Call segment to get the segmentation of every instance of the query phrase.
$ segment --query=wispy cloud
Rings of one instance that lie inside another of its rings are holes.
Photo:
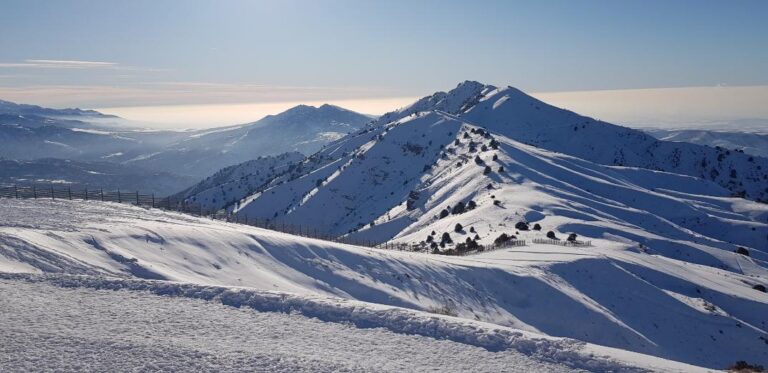
[[[30,59],[22,62],[16,62],[0,63],[0,67],[7,68],[34,68],[57,69],[100,69],[117,67],[119,64],[114,62],[94,61],[70,60],[59,60],[37,59]]]
[[[105,107],[130,106],[183,105],[287,102],[305,101],[312,102],[393,97],[403,96],[401,93],[384,88],[378,89],[367,87],[336,87],[294,86],[193,82],[147,82],[145,83],[127,83],[110,85],[23,85],[0,87],[0,97],[7,100],[53,106]]]
[[[28,59],[21,62],[0,62],[0,68],[25,69],[69,69],[92,70],[117,70],[140,71],[168,71],[165,69],[161,69],[145,67],[127,66],[116,62],[98,61],[72,60],[31,59]]]

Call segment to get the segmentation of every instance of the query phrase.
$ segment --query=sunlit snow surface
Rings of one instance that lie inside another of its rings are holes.
[[[366,315],[379,304],[414,310],[450,312],[469,322],[483,321],[532,333],[566,337],[708,367],[723,368],[741,359],[757,363],[767,362],[765,344],[768,295],[752,289],[752,285],[765,279],[633,251],[619,243],[600,239],[593,248],[569,248],[545,245],[533,245],[465,257],[449,257],[368,249],[304,238],[245,226],[110,203],[91,202],[2,200],[0,204],[0,272],[96,275],[127,279],[143,278],[178,281],[192,284],[247,287],[253,291],[276,291],[293,293],[300,305],[308,299],[339,299],[338,307],[322,308],[322,313],[307,313],[311,317],[338,315],[330,321],[351,320],[348,301]],[[397,321],[411,318],[397,316],[393,322],[386,312],[373,325],[408,333]],[[426,336],[451,339],[450,328]],[[616,349],[604,353],[617,358]],[[750,260],[738,258],[745,267]],[[187,294],[199,294],[192,288]]]
[[[438,369],[446,371],[571,371],[565,364],[549,363],[512,350],[492,352],[480,347],[422,336],[394,333],[382,328],[362,328],[335,322],[326,322],[296,314],[269,312],[257,312],[194,299],[161,297],[140,292],[94,290],[85,288],[62,288],[43,283],[0,280],[0,292],[3,296],[0,302],[0,369],[6,371],[80,370],[97,371],[259,371],[282,372],[309,371],[409,371]]]

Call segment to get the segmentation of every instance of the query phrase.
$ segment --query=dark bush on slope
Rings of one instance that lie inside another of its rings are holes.
[[[738,361],[727,369],[732,372],[743,373],[760,372],[764,372],[764,367],[761,365],[754,365],[750,364],[745,361]]]
[[[448,232],[444,232],[441,237],[441,245],[454,243],[453,242]]]
[[[451,212],[451,213],[455,215],[464,213],[466,211],[466,207],[464,203],[465,202],[458,202],[456,206],[454,206]]]
[[[494,242],[495,245],[501,245],[509,241],[514,238],[514,236],[510,236],[505,233],[503,233],[495,239]]]

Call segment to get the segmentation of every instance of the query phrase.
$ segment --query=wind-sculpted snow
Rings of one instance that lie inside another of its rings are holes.
[[[732,150],[678,142],[659,141],[644,132],[599,121],[548,105],[529,96],[516,89],[510,87],[495,90],[483,96],[475,106],[460,115],[462,119],[514,140],[550,150],[570,155],[601,164],[636,167],[682,174],[713,181],[737,195],[742,195],[750,199],[768,201],[768,159],[749,155]]]
[[[142,291],[166,297],[199,299],[237,308],[246,308],[261,312],[272,312],[302,316],[324,322],[350,324],[362,329],[382,329],[399,334],[428,337],[437,340],[444,340],[477,347],[518,359],[515,363],[529,363],[538,361],[536,369],[583,369],[595,372],[640,371],[659,369],[681,371],[695,370],[697,368],[634,354],[627,354],[573,340],[548,337],[494,325],[408,310],[334,298],[300,296],[285,293],[258,291],[248,289],[205,286],[154,281],[127,280],[88,276],[37,276],[0,274],[0,278],[37,284],[50,284],[65,288],[123,291]],[[481,359],[473,369],[484,371],[491,369]],[[445,369],[453,370],[459,367],[446,365]],[[624,354],[624,362],[611,354],[620,356]],[[421,344],[420,350],[432,343]],[[638,366],[631,366],[639,362],[643,362]]]
[[[356,239],[378,242],[392,241],[426,246],[444,232],[453,235],[455,243],[462,243],[469,238],[487,246],[503,233],[526,239],[544,238],[545,232],[552,230],[560,236],[573,232],[589,238],[611,237],[640,249],[682,260],[738,271],[733,252],[739,247],[746,247],[762,268],[768,258],[765,250],[768,245],[767,205],[728,196],[730,192],[712,182],[686,175],[625,166],[608,166],[526,145],[464,122],[448,114],[427,113],[399,120],[391,125],[371,129],[325,149],[304,162],[304,174],[288,179],[279,177],[261,193],[250,196],[234,210],[238,215],[315,228],[337,235],[347,234]],[[512,228],[520,221],[541,224],[541,231],[520,231]],[[477,207],[443,217],[444,212],[472,201]],[[457,223],[474,231],[453,232]]]
[[[398,334],[383,328],[358,328],[348,323],[326,322],[294,312],[262,312],[255,309],[261,305],[254,296],[239,308],[224,305],[219,297],[206,301],[213,294],[226,295],[237,291],[200,287],[197,291],[185,284],[180,291],[170,291],[175,285],[163,285],[163,291],[151,284],[131,285],[127,281],[119,285],[113,280],[102,280],[110,286],[102,286],[99,279],[59,281],[55,279],[17,278],[0,281],[0,329],[0,369],[4,372],[53,371],[177,371],[226,372],[243,371],[266,372],[356,372],[363,371],[390,372],[439,370],[450,372],[548,371],[557,372],[574,371],[569,365],[591,363],[598,366],[612,366],[629,371],[642,371],[644,366],[685,371],[694,368],[643,356],[635,364],[613,363],[602,357],[612,351],[598,351],[599,357],[591,357],[575,349],[564,351],[563,356],[572,356],[575,362],[553,363],[513,350],[492,352],[476,346],[412,334]],[[584,346],[573,344],[584,351]]]
[[[95,201],[52,201],[4,200],[0,201],[0,272],[98,275],[128,279],[160,279],[204,286],[149,281],[129,282],[139,287],[205,294],[211,298],[226,293],[232,305],[248,305],[251,299],[262,305],[280,299],[321,299],[322,306],[306,306],[307,315],[328,314],[336,321],[359,318],[361,327],[372,318],[371,325],[395,328],[406,333],[433,333],[494,349],[507,343],[497,337],[456,335],[437,324],[395,324],[400,311],[382,316],[374,310],[354,311],[358,301],[450,315],[555,336],[570,338],[713,368],[723,368],[739,360],[765,364],[768,359],[765,348],[768,295],[752,287],[767,284],[763,265],[758,259],[720,250],[738,271],[729,271],[667,258],[637,248],[610,236],[595,240],[592,248],[554,246],[537,244],[460,257],[368,249],[287,235],[282,233],[155,210]],[[79,281],[120,287],[123,281],[85,278]],[[325,310],[325,305],[342,304],[343,311]],[[235,286],[251,290],[222,289],[218,286]],[[285,312],[290,302],[274,306]],[[271,291],[293,294],[276,296]]]

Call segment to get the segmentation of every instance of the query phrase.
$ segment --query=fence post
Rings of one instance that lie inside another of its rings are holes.
[[[119,189],[117,190],[118,196],[118,203],[121,203],[121,194]]]

